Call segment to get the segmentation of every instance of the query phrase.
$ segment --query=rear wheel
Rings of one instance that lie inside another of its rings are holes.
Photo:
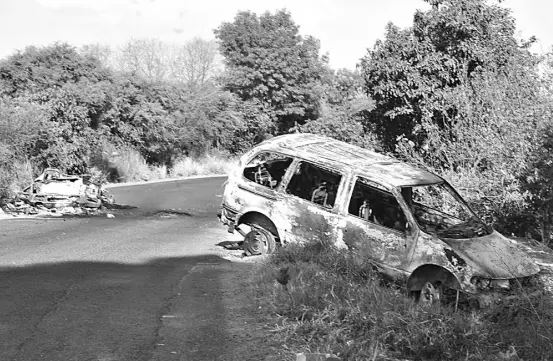
[[[244,239],[243,248],[247,255],[263,255],[271,253],[275,250],[276,246],[276,241],[274,235],[268,231],[264,229],[260,228],[252,228],[250,232],[247,233]]]

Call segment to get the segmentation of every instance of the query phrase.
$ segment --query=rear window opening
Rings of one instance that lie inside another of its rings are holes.
[[[283,177],[293,160],[292,158],[281,155],[277,153],[267,152],[263,152],[254,157],[246,166],[243,172],[243,176],[247,179],[268,188],[273,189],[279,186]]]

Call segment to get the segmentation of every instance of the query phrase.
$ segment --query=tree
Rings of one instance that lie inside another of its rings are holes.
[[[158,39],[131,39],[126,44],[119,48],[115,54],[114,66],[115,70],[132,74],[154,82],[164,82],[184,85],[193,88],[208,85],[219,71],[217,44],[213,41],[209,41],[198,38],[194,38],[181,45],[166,43]],[[82,50],[100,58],[105,58],[105,49],[94,46],[90,46]]]
[[[517,41],[515,37],[515,24],[509,10],[483,0],[428,0],[433,6],[432,10],[415,14],[412,28],[402,30],[391,24],[387,25],[385,41],[378,41],[363,59],[361,66],[365,90],[375,101],[375,108],[369,114],[367,124],[374,127],[387,149],[406,159],[441,173],[459,188],[478,213],[504,232],[524,234],[534,226],[536,218],[530,210],[519,175],[525,170],[544,125],[550,121],[553,98],[538,70],[539,59],[528,52],[528,46],[533,41]]]
[[[461,109],[454,107],[452,90],[460,86],[470,84],[473,79],[484,72],[504,75],[513,72],[523,72],[533,65],[528,63],[531,58],[526,49],[531,41],[520,45],[515,38],[515,22],[509,10],[496,5],[488,5],[486,0],[426,0],[434,5],[433,9],[425,12],[417,11],[412,28],[402,30],[392,24],[387,25],[385,41],[378,40],[373,50],[369,50],[361,63],[366,92],[377,102],[369,120],[378,126],[381,136],[392,151],[399,137],[405,137],[420,147],[424,145],[433,129],[446,129],[455,122]]]
[[[217,44],[213,41],[209,41],[199,38],[195,38],[188,41],[182,46],[175,48],[175,55],[172,64],[171,76],[173,80],[193,88],[203,86],[213,78],[217,73],[219,69],[218,59]]]
[[[553,221],[553,127],[550,123],[543,131],[543,135],[541,141],[537,145],[524,172],[521,173],[522,188],[526,191],[530,201],[532,211],[537,221],[541,238],[544,243],[549,244],[551,237],[551,224]]]
[[[118,50],[115,61],[117,70],[130,73],[144,78],[149,80],[158,82],[167,79],[171,73],[171,64],[173,55],[171,47],[167,44],[158,39],[150,38],[152,39],[131,39]]]
[[[260,16],[250,12],[239,12],[232,23],[224,23],[214,31],[227,68],[225,87],[245,101],[256,100],[273,119],[276,132],[286,132],[296,123],[303,124],[306,120],[317,118],[318,100],[311,90],[322,74],[322,64],[319,58],[319,41],[309,36],[304,38],[298,34],[298,28],[287,11],[281,10],[273,14],[267,12]]]

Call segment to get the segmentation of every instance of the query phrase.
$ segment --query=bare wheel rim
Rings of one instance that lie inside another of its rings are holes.
[[[426,282],[423,286],[421,290],[419,301],[423,304],[432,305],[432,304],[436,304],[440,302],[441,296],[439,287],[437,287],[430,282]]]

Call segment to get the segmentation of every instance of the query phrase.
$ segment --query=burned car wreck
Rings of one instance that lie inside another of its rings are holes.
[[[311,134],[292,134],[273,138],[256,146],[241,158],[237,171],[230,175],[225,187],[220,217],[230,232],[238,232],[244,236],[244,249],[251,254],[261,254],[273,251],[276,246],[294,242],[322,242],[351,250],[358,256],[370,261],[383,274],[396,279],[407,279],[407,289],[430,303],[452,296],[459,301],[460,294],[477,307],[486,307],[502,299],[531,294],[534,276],[541,270],[535,262],[512,241],[504,237],[482,221],[448,182],[436,175],[386,156],[328,138]]]
[[[89,175],[78,176],[76,175],[64,175],[60,170],[53,168],[48,168],[28,186],[18,193],[15,202],[16,206],[12,206],[12,211],[16,211],[20,208],[28,212],[30,207],[36,213],[38,209],[52,210],[61,209],[65,209],[68,207],[80,207],[88,209],[96,209],[106,204],[114,204],[114,197],[104,188],[103,179],[98,179]]]

